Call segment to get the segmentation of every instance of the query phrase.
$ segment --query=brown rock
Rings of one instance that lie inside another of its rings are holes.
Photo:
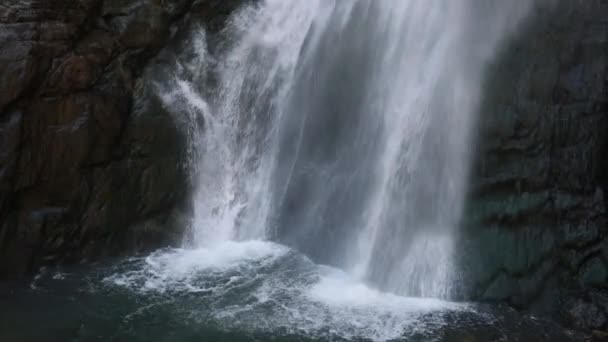
[[[76,55],[67,57],[50,75],[48,87],[50,92],[55,92],[64,93],[72,91],[84,90],[91,86],[97,77],[99,72],[93,62],[84,56]]]
[[[183,219],[189,192],[183,151],[184,136],[170,114],[157,105],[148,105],[155,98],[152,92],[134,92],[135,84],[145,85],[147,75],[144,71],[149,62],[167,42],[173,24],[176,31],[184,23],[181,19],[193,1],[123,0],[8,0],[0,8],[0,116],[0,278],[11,273],[33,272],[44,263],[69,262],[163,245],[176,240],[184,226]]]

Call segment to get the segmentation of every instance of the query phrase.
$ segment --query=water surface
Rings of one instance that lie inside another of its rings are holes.
[[[404,297],[378,291],[355,280],[347,274],[334,268],[317,265],[301,254],[282,245],[260,241],[222,243],[211,248],[159,250],[148,256],[124,260],[105,265],[87,266],[59,271],[55,269],[43,271],[31,283],[2,284],[0,318],[0,341],[328,341],[574,341],[566,331],[551,323],[520,314],[505,307],[451,302],[434,299]]]

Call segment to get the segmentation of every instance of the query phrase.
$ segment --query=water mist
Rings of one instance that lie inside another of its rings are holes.
[[[449,298],[457,280],[454,245],[466,190],[471,141],[485,64],[530,6],[525,1],[425,0],[391,1],[330,1],[268,0],[248,6],[233,17],[226,34],[234,38],[223,54],[215,59],[201,51],[198,58],[211,64],[218,86],[213,92],[196,91],[210,73],[198,71],[191,81],[175,80],[176,92],[167,98],[167,104],[185,103],[191,112],[204,118],[204,128],[198,140],[198,190],[194,200],[193,246],[209,246],[222,241],[273,240],[292,246],[318,262],[338,267],[382,290],[408,296]],[[204,33],[192,38],[204,50]]]

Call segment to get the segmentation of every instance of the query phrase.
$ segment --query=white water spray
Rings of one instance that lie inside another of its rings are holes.
[[[183,98],[193,111],[204,117],[205,125],[199,141],[198,179],[192,246],[211,246],[229,240],[273,239],[291,245],[320,262],[335,265],[381,289],[403,295],[449,298],[456,276],[454,240],[466,189],[471,138],[485,65],[503,39],[527,11],[525,1],[515,1],[435,0],[379,1],[363,0],[333,1],[268,0],[242,9],[232,18],[228,32],[234,43],[216,60],[201,52],[196,66],[215,69],[218,88],[204,94],[195,90],[205,83],[206,73],[199,72],[191,81],[176,80],[174,93],[166,96],[169,106]],[[204,35],[193,36],[199,48],[205,48]]]

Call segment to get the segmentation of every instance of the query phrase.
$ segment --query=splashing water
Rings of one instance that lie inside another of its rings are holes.
[[[203,29],[193,33],[189,60],[178,62],[174,79],[163,87],[161,96],[168,109],[180,108],[195,122],[203,122],[193,136],[198,187],[194,200],[195,214],[186,250],[159,251],[147,258],[144,267],[107,278],[112,283],[138,291],[175,294],[184,293],[206,293],[214,320],[252,329],[303,329],[314,336],[329,328],[342,338],[362,337],[381,340],[399,337],[406,330],[415,328],[426,313],[466,310],[467,306],[418,297],[451,298],[457,278],[454,244],[467,181],[470,139],[485,65],[500,41],[526,12],[525,2],[457,0],[358,1],[298,0],[268,0],[242,8],[233,16],[224,34],[229,42],[211,54]]]
[[[241,242],[227,241],[208,248],[168,250],[159,251],[138,262],[140,266],[128,272],[119,272],[104,279],[104,283],[129,289],[134,292],[150,296],[162,296],[170,301],[178,301],[182,298],[188,298],[196,308],[186,307],[186,316],[196,324],[205,324],[210,321],[220,325],[226,330],[239,330],[273,332],[283,329],[283,334],[301,334],[305,336],[330,340],[365,338],[379,342],[402,337],[405,327],[413,331],[429,333],[446,324],[444,314],[452,312],[466,312],[477,315],[472,307],[438,300],[407,298],[383,293],[365,286],[342,271],[328,267],[320,267],[304,256],[284,246],[268,242],[250,240]]]
[[[215,65],[219,87],[209,96],[193,91],[195,83],[205,83],[199,76],[190,83],[177,81],[177,90],[205,119],[206,127],[200,139],[199,186],[195,201],[194,246],[209,246],[225,240],[273,239],[295,247],[319,262],[338,266],[384,290],[404,295],[449,298],[455,281],[454,241],[467,181],[470,139],[483,71],[483,65],[526,10],[525,2],[430,1],[313,1],[271,0],[245,8],[233,17],[228,34],[237,38]]]

